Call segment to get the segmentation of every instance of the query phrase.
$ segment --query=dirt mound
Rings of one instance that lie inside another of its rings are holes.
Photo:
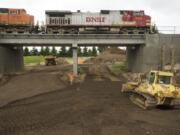
[[[103,52],[105,53],[116,54],[125,55],[126,53],[126,51],[122,49],[118,48],[114,47],[116,48],[108,48]]]
[[[111,65],[117,62],[124,62],[125,60],[125,51],[121,49],[117,48],[107,48],[106,50],[96,57],[92,58],[89,59],[84,62],[90,64],[89,67],[89,71],[87,72],[91,75],[94,75],[103,77],[107,78],[111,80],[118,80],[119,78],[120,77],[116,78],[118,77],[116,76],[109,70],[108,65]]]
[[[106,50],[96,57],[90,59],[85,61],[85,63],[91,63],[95,64],[102,63],[110,64],[121,61],[124,61],[126,57],[126,53],[125,50],[124,50],[117,48],[107,48]]]
[[[13,101],[18,100],[25,98],[30,97],[44,93],[52,91],[59,90],[67,86],[67,83],[62,80],[63,74],[63,72],[58,70],[59,69],[54,68],[53,70],[54,66],[46,68],[42,68],[31,70],[26,73],[19,75],[15,75],[7,78],[1,79],[0,84],[1,82],[0,88],[0,92],[3,94],[0,94],[0,106],[2,106],[8,104],[8,103]]]
[[[0,75],[0,86],[1,86],[5,84],[10,80],[11,76],[9,75]]]
[[[61,58],[59,57],[55,59],[57,60],[56,61],[57,65],[61,65],[68,64],[68,63],[65,58]]]

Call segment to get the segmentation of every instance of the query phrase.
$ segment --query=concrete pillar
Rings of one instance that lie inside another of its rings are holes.
[[[11,47],[5,46],[7,47],[1,46],[0,47],[0,74],[5,74],[14,73],[22,70],[24,65],[23,60],[23,51],[22,47]]]
[[[130,71],[135,72],[147,72],[151,70],[155,70],[160,69],[161,63],[161,46],[159,44],[159,40],[158,35],[147,35],[146,38],[146,43],[145,45],[141,45],[133,47],[128,47],[127,49],[127,53],[128,67]]]
[[[142,55],[143,47],[145,46],[142,46],[138,45],[140,46],[128,47],[127,48],[127,62],[128,70],[132,72],[140,72],[144,69],[142,69],[143,67],[142,68],[143,64],[143,53]]]
[[[77,44],[73,44],[72,46],[73,54],[73,74],[76,75],[78,74],[78,48]]]

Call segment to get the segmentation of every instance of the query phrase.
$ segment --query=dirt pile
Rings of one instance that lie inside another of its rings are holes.
[[[68,85],[69,85],[67,81],[68,78],[64,78],[67,80],[63,80],[66,72],[68,72],[68,69],[71,69],[69,68],[65,68],[66,70],[64,73],[63,70],[59,70],[64,67],[52,66],[47,67],[41,66],[38,67],[25,73],[18,75],[4,77],[0,79],[0,106],[2,106],[14,101],[29,97],[30,97],[44,93],[62,89]]]
[[[0,75],[0,86],[1,86],[5,84],[10,80],[11,76],[12,75]]]
[[[100,64],[104,63],[107,64],[111,64],[116,62],[123,61],[125,60],[126,54],[125,50],[124,50],[117,48],[107,48],[106,50],[99,55],[97,57],[93,58],[90,59],[85,61],[85,63],[90,63],[97,64],[102,63]]]
[[[64,59],[66,58],[62,58],[58,57],[57,59],[56,57],[56,61],[57,65],[63,65],[70,64]]]
[[[110,71],[108,67],[108,65],[111,65],[116,62],[121,62],[125,61],[125,51],[121,49],[117,48],[107,48],[105,51],[96,57],[85,61],[85,63],[86,63],[90,64],[88,73],[91,75],[94,75],[104,77],[112,80],[116,80],[118,79],[113,77],[115,77]]]

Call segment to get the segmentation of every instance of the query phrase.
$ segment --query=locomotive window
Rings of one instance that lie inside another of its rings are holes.
[[[120,11],[120,14],[123,15],[123,11]]]
[[[51,19],[50,17],[49,22],[51,25]]]
[[[4,8],[0,8],[0,13],[8,13],[8,9]]]
[[[54,19],[52,19],[52,23],[54,23]]]
[[[22,13],[25,14],[26,14],[26,12],[23,8]]]
[[[134,12],[133,15],[136,16],[143,16],[145,14],[142,12]]]
[[[68,18],[68,24],[70,24],[70,18]]]
[[[69,21],[65,20],[65,24],[69,23],[67,22]]]
[[[10,14],[17,14],[17,11],[12,10],[11,12],[10,10]]]

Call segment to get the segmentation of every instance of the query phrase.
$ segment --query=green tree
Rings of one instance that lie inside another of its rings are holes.
[[[92,56],[92,50],[90,49],[88,49],[88,53],[87,56]]]
[[[96,47],[93,46],[92,51],[92,56],[97,56],[97,51]]]
[[[39,53],[36,47],[33,47],[31,51],[31,55],[35,56],[39,55]]]
[[[50,50],[48,46],[47,45],[44,51],[44,55],[46,56],[50,55]]]
[[[72,47],[70,47],[67,51],[67,57],[72,57],[72,56],[73,50],[72,52]]]
[[[83,50],[83,56],[87,57],[88,55],[88,51],[87,47],[84,47]]]
[[[25,47],[23,51],[23,55],[25,56],[29,56],[30,54],[29,48],[27,47]]]
[[[39,54],[43,56],[45,56],[45,52],[44,47],[41,47]]]
[[[101,54],[104,50],[104,48],[102,47],[98,47],[99,54],[100,52]]]
[[[78,47],[78,56],[83,56],[82,48],[80,47]]]
[[[67,56],[67,52],[65,46],[61,47],[61,49],[59,50],[59,54],[57,54],[61,57],[66,57]]]
[[[57,56],[57,51],[55,47],[53,46],[51,51],[51,55],[56,56]]]

